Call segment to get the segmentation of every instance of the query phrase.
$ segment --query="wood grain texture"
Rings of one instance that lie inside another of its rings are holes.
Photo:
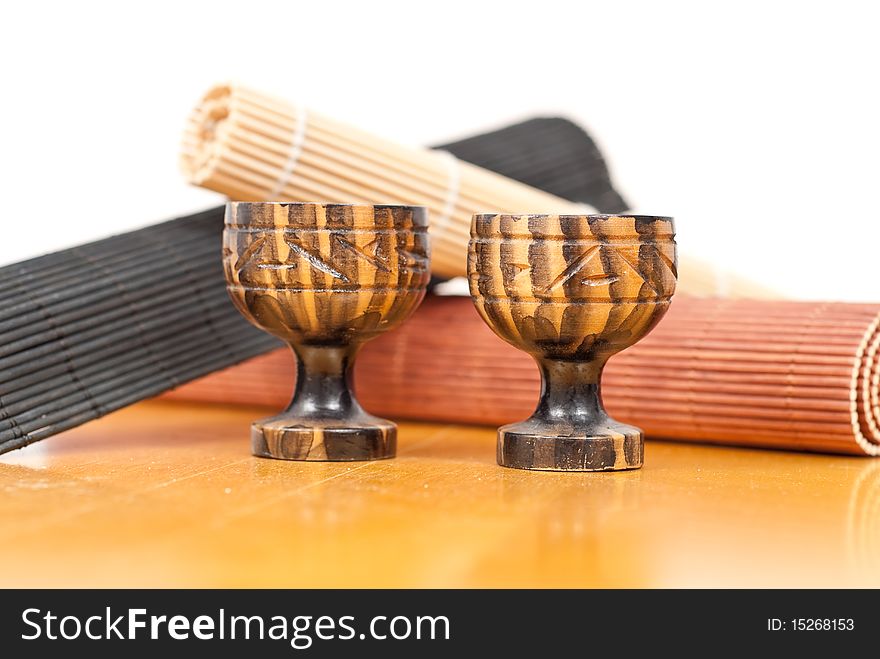
[[[228,204],[224,234],[224,268],[230,295],[237,309],[258,327],[288,342],[299,360],[296,387],[291,405],[281,414],[255,423],[251,430],[255,455],[295,460],[349,461],[388,458],[395,454],[396,430],[394,424],[367,414],[357,402],[351,387],[355,357],[363,343],[402,323],[422,301],[429,276],[429,255],[426,211],[423,207],[292,203],[234,202]]]
[[[494,459],[496,432],[487,427],[400,422],[398,459],[356,463],[279,461],[251,457],[244,437],[257,409],[150,402],[138,404],[72,431],[0,458],[0,587],[880,587],[880,463],[863,459],[646,441],[649,458],[643,469],[612,474],[536,472],[498,468]]]
[[[640,340],[656,325],[670,304],[676,281],[676,254],[672,218],[629,215],[521,215],[487,214],[474,216],[468,259],[470,289],[478,312],[499,337],[535,358],[542,376],[542,390],[537,409],[527,421],[499,428],[498,464],[527,469],[600,471],[639,468],[643,461],[643,436],[640,429],[610,419],[601,403],[600,375],[609,357]]]

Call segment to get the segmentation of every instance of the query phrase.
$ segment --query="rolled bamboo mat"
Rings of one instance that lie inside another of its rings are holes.
[[[652,437],[726,444],[861,455],[880,455],[880,304],[865,304],[699,299],[678,295],[664,320],[647,338],[610,360],[603,381],[603,397],[614,418],[640,426]],[[356,385],[360,400],[370,412],[390,417],[496,425],[526,418],[536,406],[539,385],[537,369],[531,358],[498,339],[478,317],[469,298],[429,296],[406,325],[365,345],[356,370]],[[169,394],[170,398],[230,403],[262,404],[279,409],[289,401],[294,379],[293,359],[285,348],[194,382]]]
[[[251,327],[232,306],[226,294],[220,259],[223,208],[217,208],[1,268],[0,272],[0,453],[26,445],[193,379],[279,346],[272,337]],[[593,154],[595,146],[584,133],[572,144],[570,134],[543,131],[540,144],[531,139],[528,121],[513,133],[497,132],[468,145],[464,158],[475,158],[515,171],[526,180],[533,176],[539,185],[551,184],[578,153]],[[582,180],[568,192],[584,195],[589,181]],[[456,144],[444,146],[457,155]],[[531,170],[523,161],[534,158]],[[543,121],[532,127],[543,130]]]
[[[433,275],[447,278],[466,275],[466,255],[472,214],[479,212],[548,213],[584,213],[593,210],[463,161],[446,152],[401,146],[268,95],[238,85],[218,85],[207,92],[188,120],[180,159],[183,171],[189,182],[220,192],[235,200],[268,201],[306,201],[348,203],[396,203],[426,205],[429,209]],[[741,277],[719,275],[715,267],[686,254],[682,257],[677,290],[698,295],[727,294],[733,296],[764,297],[765,288]]]
[[[232,309],[226,293],[219,254],[223,209],[217,209],[0,268],[0,415],[0,453],[32,443],[278,346],[276,341],[253,328]]]

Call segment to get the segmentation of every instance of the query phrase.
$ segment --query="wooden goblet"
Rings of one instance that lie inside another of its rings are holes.
[[[470,290],[479,314],[500,338],[532,355],[541,370],[542,388],[538,408],[529,420],[499,428],[497,458],[502,466],[539,470],[588,471],[632,469],[643,465],[643,435],[640,429],[614,421],[605,413],[600,394],[600,374],[609,357],[638,341],[651,330],[667,310],[676,283],[676,253],[672,218],[634,215],[524,215],[482,214],[473,216],[468,258]]]
[[[293,460],[347,461],[392,458],[396,450],[396,425],[367,414],[357,402],[352,389],[352,370],[357,352],[365,342],[403,322],[421,302],[429,277],[429,253],[426,208],[414,206],[252,202],[227,203],[224,237],[224,266],[229,294],[238,310],[258,327],[288,342],[297,356],[298,367],[295,391],[291,404],[282,414],[253,423],[251,434],[254,455]]]

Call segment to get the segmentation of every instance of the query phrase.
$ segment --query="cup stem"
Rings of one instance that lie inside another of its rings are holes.
[[[354,361],[361,344],[351,344],[342,346],[304,345],[290,345],[297,358],[297,375],[294,396],[285,413],[305,419],[350,417],[360,415],[364,412],[353,395],[353,373]]]
[[[601,375],[605,365],[605,359],[586,362],[565,361],[536,357],[541,375],[541,392],[539,402],[533,418],[550,424],[567,423],[576,428],[591,427],[607,421],[608,417],[601,399]]]

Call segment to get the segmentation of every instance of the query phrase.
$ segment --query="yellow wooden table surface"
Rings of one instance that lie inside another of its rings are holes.
[[[300,463],[258,459],[249,454],[248,423],[267,411],[149,402],[0,458],[0,586],[432,587],[509,586],[527,587],[880,586],[880,460],[648,442],[644,470],[596,474],[524,472],[496,466],[492,428],[402,423],[398,459],[371,463]]]

